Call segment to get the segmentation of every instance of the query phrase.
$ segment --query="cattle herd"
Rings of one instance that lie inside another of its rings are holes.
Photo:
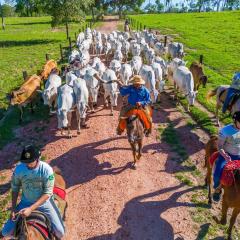
[[[189,105],[193,105],[196,97],[198,87],[201,84],[206,85],[207,78],[203,71],[203,67],[201,63],[192,63],[189,70],[186,66],[186,62],[182,59],[185,56],[183,44],[176,42],[162,42],[164,36],[158,35],[146,30],[139,32],[134,31],[130,32],[126,32],[114,31],[108,34],[103,33],[87,28],[85,32],[81,32],[77,37],[76,48],[69,53],[68,60],[68,66],[63,67],[60,75],[55,61],[51,60],[46,63],[40,76],[34,75],[29,78],[18,91],[14,91],[11,96],[11,103],[20,105],[28,103],[37,92],[42,92],[43,103],[50,106],[50,114],[57,110],[58,124],[58,128],[63,129],[68,128],[68,133],[71,137],[70,131],[72,111],[76,111],[79,134],[81,128],[86,126],[85,122],[87,111],[93,111],[97,104],[99,94],[103,93],[105,106],[110,104],[111,116],[113,113],[113,108],[117,106],[117,100],[119,93],[117,80],[121,81],[124,85],[128,85],[131,77],[136,74],[141,76],[145,80],[146,86],[150,92],[152,103],[156,103],[159,99],[160,95],[164,90],[165,81],[168,79],[171,84],[187,97]],[[40,86],[43,79],[47,79],[44,85],[44,90],[40,90]]]

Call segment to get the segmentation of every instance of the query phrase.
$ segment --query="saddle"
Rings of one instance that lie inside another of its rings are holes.
[[[223,172],[221,176],[221,180],[220,181],[223,186],[229,186],[233,185],[236,180],[240,178],[240,160],[234,160],[229,162],[224,166]],[[219,153],[218,152],[214,152],[209,159],[209,162],[211,166],[213,166],[217,159],[219,155]]]
[[[227,108],[231,113],[231,110],[233,106],[237,101],[240,97],[240,93],[237,93],[233,95],[230,100]],[[219,98],[221,98],[222,94],[226,91],[228,90],[226,89],[224,89],[224,91],[223,89],[221,93],[220,91]]]
[[[51,231],[51,224],[48,218],[43,212],[37,211],[33,211],[30,216],[26,218],[26,224],[32,226],[39,231],[44,238],[46,240],[50,240],[54,239],[54,238]],[[20,216],[17,221],[16,226],[14,233],[15,238],[16,237],[20,235],[24,224],[24,218]]]
[[[149,114],[146,113],[146,110],[142,109],[138,109],[134,108],[129,109],[126,114],[122,117],[120,117],[120,119],[118,127],[121,131],[124,131],[126,129],[127,125],[127,119],[132,116],[134,116],[138,117],[141,122],[142,123],[144,128],[148,130],[151,129],[152,123],[152,112],[153,112],[151,107],[149,107]]]

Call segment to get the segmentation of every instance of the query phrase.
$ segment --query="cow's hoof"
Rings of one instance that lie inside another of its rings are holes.
[[[77,131],[77,134],[80,135],[80,131]]]
[[[110,116],[114,116],[114,114],[112,113],[110,113]]]
[[[72,135],[68,135],[68,139],[71,139],[72,137]]]

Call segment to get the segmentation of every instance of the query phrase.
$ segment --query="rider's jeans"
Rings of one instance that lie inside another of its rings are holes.
[[[224,168],[227,162],[226,161],[223,156],[219,154],[219,156],[217,160],[216,161],[215,168],[213,176],[214,184],[214,188],[216,189],[220,184],[220,179]],[[232,155],[228,153],[228,154],[231,158],[233,160],[239,160],[239,156],[237,155]]]
[[[52,197],[48,200],[37,209],[37,210],[46,214],[46,215],[49,219],[52,225],[52,229],[54,233],[58,238],[62,238],[65,232],[65,228],[64,227],[63,222],[58,209],[53,199],[53,197]],[[5,224],[2,230],[2,232],[3,236],[7,237],[8,236],[12,236],[14,231],[16,222],[15,222],[10,219],[5,223]],[[18,205],[16,209],[16,212],[18,212],[22,209],[29,207],[31,204],[21,201]]]

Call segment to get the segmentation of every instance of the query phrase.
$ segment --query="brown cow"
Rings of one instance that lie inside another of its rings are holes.
[[[20,90],[12,91],[10,98],[10,104],[13,105],[18,105],[18,106],[20,109],[20,121],[22,121],[23,113],[22,107],[26,106],[29,103],[31,103],[31,108],[33,112],[32,105],[32,99],[36,96],[37,92],[40,88],[41,81],[41,77],[40,77],[36,75],[31,75],[33,76],[29,77],[19,89]]]
[[[44,80],[46,80],[52,71],[53,69],[57,69],[57,65],[56,61],[52,60],[48,60],[50,61],[47,61],[43,68],[43,69],[41,73],[41,78]]]
[[[195,91],[198,90],[200,85],[202,84],[204,88],[205,86],[206,88],[206,85],[208,78],[204,73],[203,65],[199,63],[195,62],[193,62],[190,67],[190,72],[191,70],[194,80],[194,89]]]

